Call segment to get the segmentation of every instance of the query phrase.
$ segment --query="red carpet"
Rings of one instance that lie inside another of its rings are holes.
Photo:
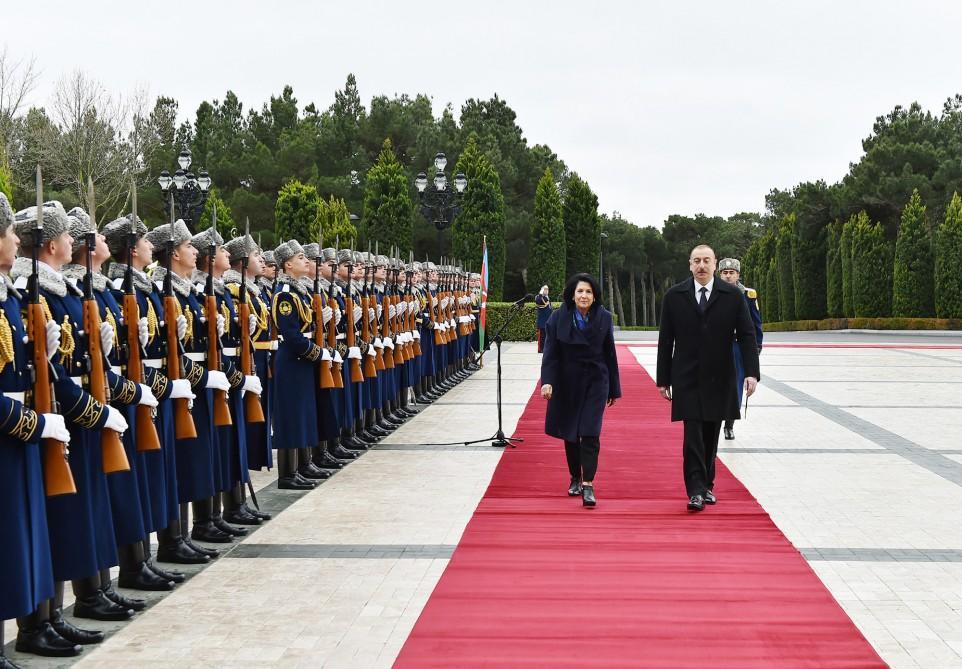
[[[619,347],[624,397],[606,415],[597,485],[598,508],[588,511],[566,495],[568,480],[562,444],[543,435],[545,403],[536,395],[528,404],[515,433],[527,441],[505,454],[460,543],[399,656],[395,667],[644,667],[682,669],[877,668],[886,666],[806,563],[740,482],[719,464],[715,490],[720,504],[694,516],[686,511],[681,468],[681,425],[669,423],[669,407],[627,348]]]

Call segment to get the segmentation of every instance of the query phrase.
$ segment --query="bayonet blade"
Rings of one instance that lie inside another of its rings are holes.
[[[37,217],[37,223],[36,227],[39,231],[43,229],[43,221],[42,217],[43,205],[43,182],[41,166],[38,164],[36,168],[36,195]]]
[[[137,193],[136,182],[132,180],[131,183],[131,234],[136,235],[137,230],[136,223],[138,214],[137,201]]]
[[[87,205],[89,217],[94,228],[97,228],[96,215],[96,201],[94,185],[92,178],[88,175],[87,184]]]

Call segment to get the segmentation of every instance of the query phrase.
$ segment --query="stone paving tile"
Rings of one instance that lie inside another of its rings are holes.
[[[887,408],[883,409],[865,408],[846,408],[847,412],[877,425],[889,431],[909,439],[923,447],[937,450],[956,449],[962,448],[962,418],[959,409],[955,408],[945,411],[926,408]],[[962,372],[956,371],[956,376],[962,376]]]

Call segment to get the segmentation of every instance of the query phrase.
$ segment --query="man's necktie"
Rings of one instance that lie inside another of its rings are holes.
[[[708,301],[707,296],[707,287],[701,287],[700,292],[699,307],[702,312],[704,312],[707,306]]]

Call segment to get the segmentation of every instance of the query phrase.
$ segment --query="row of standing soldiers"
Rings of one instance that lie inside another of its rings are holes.
[[[262,253],[248,233],[226,242],[212,228],[193,236],[181,219],[149,230],[134,213],[99,228],[86,211],[50,202],[15,213],[0,193],[0,528],[0,620],[17,618],[17,652],[67,657],[104,638],[103,632],[76,627],[64,614],[64,583],[70,581],[75,599],[72,618],[125,621],[147,605],[114,589],[110,569],[119,565],[119,587],[145,591],[173,589],[186,576],[153,562],[150,535],[157,533],[157,562],[203,565],[220,554],[212,545],[228,543],[271,517],[248,498],[250,471],[273,467],[276,449],[280,489],[309,490],[341,468],[474,370],[479,277],[446,267],[289,241]],[[0,624],[0,669],[16,666],[4,655]]]

